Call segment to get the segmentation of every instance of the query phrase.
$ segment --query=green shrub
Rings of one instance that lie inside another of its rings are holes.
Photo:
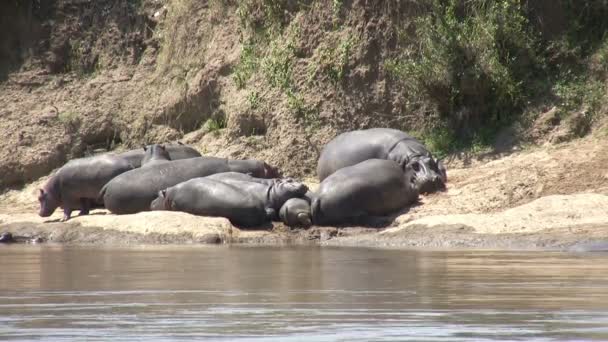
[[[407,109],[416,111],[421,103],[427,108],[429,102],[436,115],[446,121],[457,137],[470,140],[476,135],[476,130],[483,126],[497,126],[509,121],[519,112],[533,91],[523,89],[523,85],[538,73],[535,35],[529,30],[526,15],[519,0],[478,1],[468,2],[457,0],[440,1],[436,0],[427,0],[428,10],[415,20],[416,33],[414,40],[418,44],[409,44],[403,53],[385,63],[385,70],[394,77],[403,80],[411,106]]]

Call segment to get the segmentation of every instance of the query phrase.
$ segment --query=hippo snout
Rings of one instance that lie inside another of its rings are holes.
[[[39,216],[42,217],[48,217],[52,215],[52,212],[48,211],[40,210],[39,212]]]
[[[423,179],[418,179],[418,186],[419,192],[423,194],[426,193],[430,193],[438,191],[443,191],[446,189],[445,184],[442,180],[440,176],[436,175]]]
[[[312,222],[310,214],[304,213],[300,213],[297,215],[298,223],[303,227],[310,227],[312,224]]]

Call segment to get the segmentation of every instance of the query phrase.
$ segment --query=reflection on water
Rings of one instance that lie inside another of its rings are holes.
[[[234,340],[398,341],[517,340],[608,340],[608,254],[573,254],[550,252],[510,252],[470,251],[433,252],[334,248],[160,247],[109,248],[45,246],[0,246],[0,337],[11,340],[134,340],[190,340],[196,338]]]

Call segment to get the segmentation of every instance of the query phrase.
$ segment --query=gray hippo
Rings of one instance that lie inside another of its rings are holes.
[[[279,216],[282,222],[291,227],[310,227],[312,224],[311,209],[310,204],[308,199],[304,198],[291,198],[284,203],[279,212]]]
[[[239,188],[251,194],[263,202],[266,209],[270,216],[274,219],[278,218],[278,213],[285,202],[292,198],[297,198],[302,197],[308,192],[308,188],[305,184],[296,181],[290,178],[281,178],[265,179],[253,177],[246,174],[234,172],[228,172],[211,175],[206,178],[230,184]]]
[[[225,217],[235,225],[245,227],[258,226],[270,220],[265,209],[262,201],[245,190],[233,185],[204,177],[189,180],[163,190],[159,191],[157,198],[150,203],[150,210],[163,210],[180,211],[196,215],[207,216]]]
[[[370,216],[384,216],[398,211],[415,202],[418,197],[418,192],[415,186],[415,173],[411,167],[406,167],[405,171],[394,161],[379,159],[370,159],[355,165],[341,168],[321,182],[318,191],[312,195],[311,211],[314,224],[326,225],[331,224],[353,223]]]
[[[164,146],[166,150],[169,154],[169,159],[172,160],[189,159],[187,158],[201,157],[201,154],[197,150],[192,147],[183,144],[178,142],[177,144],[165,144]],[[117,155],[126,159],[136,168],[140,167],[146,153],[145,149],[141,149],[131,150]]]
[[[35,244],[41,243],[45,241],[43,238],[39,237],[16,236],[9,232],[5,232],[1,234],[0,235],[0,244],[24,243],[28,243]]]
[[[152,165],[148,167],[135,169],[120,175],[108,183],[101,191],[105,207],[113,213],[118,214],[128,214],[150,210],[150,204],[156,197],[158,192],[180,183],[194,178],[207,176],[217,173],[234,171],[235,172],[250,173],[257,178],[271,178],[278,174],[277,170],[264,162],[253,160],[231,160],[213,157],[197,157],[188,159],[176,160],[166,163]]]
[[[99,193],[103,186],[115,177],[133,169],[133,166],[125,159],[112,154],[96,156],[72,160],[59,169],[46,183],[39,191],[38,199],[40,203],[39,216],[48,217],[59,207],[63,208],[64,215],[61,221],[65,221],[70,218],[72,210],[79,209],[81,215],[86,215],[92,207],[100,207]]]
[[[323,150],[318,161],[317,172],[320,181],[322,181],[339,169],[356,164],[369,159],[384,159],[396,161],[403,169],[409,163],[416,173],[417,188],[422,193],[429,193],[444,189],[447,181],[447,174],[442,162],[435,159],[422,143],[406,133],[395,129],[385,128],[374,128],[347,132],[339,135],[327,144]]]
[[[171,160],[169,153],[164,145],[156,144],[148,146],[144,146],[144,156],[141,161],[141,167],[148,167],[152,165],[170,162]]]

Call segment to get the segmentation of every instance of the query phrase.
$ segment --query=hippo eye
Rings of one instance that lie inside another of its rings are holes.
[[[418,162],[416,162],[412,164],[412,168],[415,172],[419,172],[420,170],[420,166]]]

